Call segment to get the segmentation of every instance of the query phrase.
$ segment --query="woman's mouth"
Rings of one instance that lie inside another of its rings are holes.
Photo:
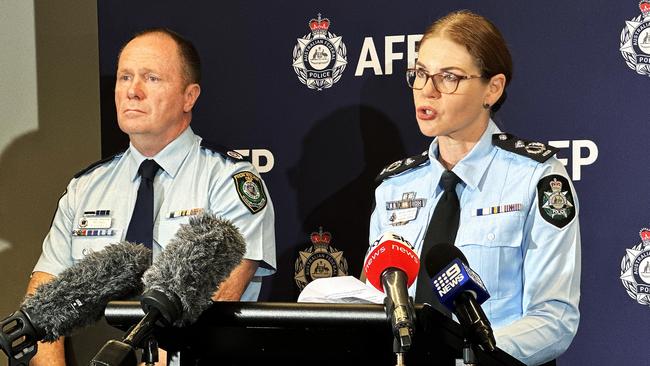
[[[416,111],[417,113],[417,118],[424,120],[432,120],[436,118],[438,114],[436,110],[431,107],[427,106],[420,106],[422,107],[417,107]]]

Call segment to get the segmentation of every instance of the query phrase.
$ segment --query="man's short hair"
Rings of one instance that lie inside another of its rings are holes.
[[[201,75],[201,64],[199,54],[193,43],[174,31],[163,27],[156,27],[154,28],[149,28],[134,34],[130,39],[123,43],[118,54],[118,63],[123,50],[127,44],[136,38],[149,34],[158,33],[166,35],[170,37],[175,42],[178,47],[179,55],[183,64],[184,77],[187,83],[200,83]]]

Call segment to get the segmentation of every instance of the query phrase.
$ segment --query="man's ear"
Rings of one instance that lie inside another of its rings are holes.
[[[196,83],[193,83],[188,85],[185,89],[184,93],[185,101],[183,108],[184,112],[189,112],[191,111],[199,96],[201,90],[200,85]]]

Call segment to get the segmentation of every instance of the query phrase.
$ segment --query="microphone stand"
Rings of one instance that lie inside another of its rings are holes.
[[[152,336],[147,339],[145,347],[143,347],[143,353],[141,358],[141,362],[143,362],[147,366],[153,366],[159,361],[158,352],[158,344],[154,336]]]
[[[474,366],[477,365],[477,361],[476,356],[473,350],[471,342],[466,338],[464,339],[463,352],[462,350],[463,355],[463,359],[464,365],[470,366]]]
[[[135,326],[130,329],[126,337],[121,341],[112,340],[106,343],[96,355],[91,362],[90,366],[137,366],[137,361],[135,355],[135,347],[144,349],[142,356],[142,362],[149,366],[158,361],[157,342],[152,334],[156,323],[160,321],[165,325],[173,324],[175,320],[180,318],[181,312],[180,300],[175,297],[171,299],[165,294],[157,290],[149,290],[142,296],[141,303],[146,314]]]
[[[139,346],[144,350],[141,361],[148,365],[153,365],[158,358],[157,349],[157,343],[152,334],[154,325],[159,318],[160,313],[156,308],[152,308],[135,326],[131,328],[126,337],[121,341],[111,340],[104,345],[91,361],[90,366],[137,366],[137,359],[135,353],[135,348]],[[146,340],[146,344],[142,347],[142,342]],[[156,347],[154,352],[151,347]]]
[[[393,352],[395,353],[396,359],[396,366],[405,366],[404,355],[407,350],[402,347],[401,343],[398,338],[399,337],[395,337],[393,341]]]

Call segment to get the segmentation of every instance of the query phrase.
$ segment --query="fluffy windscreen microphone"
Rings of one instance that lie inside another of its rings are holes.
[[[150,263],[151,251],[143,246],[125,242],[105,246],[101,251],[90,253],[80,261],[62,272],[51,281],[38,287],[34,294],[26,296],[20,309],[0,322],[0,345],[10,358],[10,364],[17,364],[21,358],[31,358],[30,351],[35,351],[33,346],[40,340],[52,342],[62,336],[70,335],[74,329],[86,326],[98,320],[103,314],[105,307],[109,301],[135,295],[143,289],[139,280]]]
[[[145,290],[142,300],[144,311],[148,312],[153,308],[159,311],[167,323],[179,326],[190,324],[196,321],[202,312],[212,304],[211,296],[220,284],[242,260],[246,250],[244,239],[237,228],[229,221],[218,217],[210,213],[205,213],[189,219],[189,224],[182,225],[174,237],[145,273],[143,279]]]
[[[52,342],[64,335],[69,335],[73,329],[93,323],[101,317],[107,304],[110,300],[122,298],[142,292],[142,285],[139,280],[150,264],[151,251],[142,245],[137,245],[127,242],[109,245],[100,251],[90,253],[79,262],[65,270],[52,281],[39,287],[33,295],[28,295],[20,307],[29,316],[33,324],[42,335],[42,340]]]
[[[91,361],[90,365],[126,365],[135,364],[135,348],[148,349],[152,339],[151,335],[156,324],[182,326],[194,323],[198,318],[212,303],[211,296],[220,284],[242,260],[245,253],[245,242],[238,230],[231,222],[217,217],[209,213],[190,218],[189,223],[181,226],[174,237],[145,273],[143,279],[145,287],[141,300],[145,315],[128,333],[122,341],[112,340],[106,343]],[[148,357],[145,363],[155,361],[155,357]]]

